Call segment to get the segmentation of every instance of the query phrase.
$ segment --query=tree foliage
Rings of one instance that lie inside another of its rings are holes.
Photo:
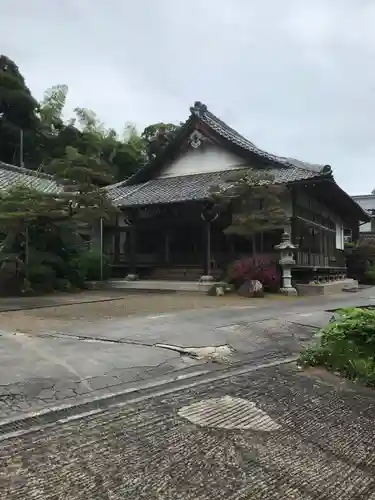
[[[121,136],[113,129],[106,127],[93,110],[76,106],[73,117],[67,120],[65,108],[68,96],[68,85],[59,84],[47,89],[40,104],[33,98],[17,65],[3,54],[0,58],[0,162],[21,165],[21,132],[23,136],[23,155],[24,165],[28,168],[37,169],[42,165],[48,165],[52,160],[65,158],[67,147],[74,148],[80,154],[89,158],[96,157],[112,168],[113,176],[116,181],[123,180],[130,176],[144,163],[146,156],[146,140],[139,134],[134,126],[127,123],[125,127],[125,133]]]
[[[30,290],[44,292],[56,289],[69,289],[82,286],[88,272],[92,273],[94,262],[92,256],[84,248],[83,234],[90,235],[93,228],[97,227],[100,219],[108,220],[117,212],[104,192],[95,183],[98,175],[103,176],[103,166],[94,159],[88,159],[73,150],[68,150],[65,159],[51,161],[50,170],[66,189],[56,193],[43,193],[29,187],[21,185],[0,192],[0,235],[2,236],[0,246],[0,293],[19,293]],[[97,271],[100,263],[96,258]]]
[[[76,149],[67,146],[64,158],[52,160],[50,164],[45,167],[46,172],[54,176],[57,182],[64,187],[64,193],[60,196],[70,204],[71,215],[76,219],[84,223],[93,224],[101,218],[109,220],[116,211],[112,204],[101,187],[113,182],[114,178],[111,166],[99,157],[92,156],[88,157],[79,153]]]
[[[36,134],[38,125],[37,111],[38,105],[37,101],[33,98],[18,67],[14,62],[4,55],[0,55],[0,161],[13,164],[20,164],[20,143],[21,131],[23,132],[23,136],[25,155],[25,159],[32,162],[32,154],[35,147]]]
[[[108,128],[100,119],[94,111],[77,105],[73,111],[74,115],[67,120],[65,109],[69,91],[68,86],[64,84],[57,84],[46,90],[40,104],[33,98],[17,65],[3,54],[0,58],[0,161],[12,164],[20,164],[21,160],[20,147],[22,130],[23,136],[23,158],[26,168],[37,169],[42,165],[49,165],[52,160],[65,158],[67,147],[74,148],[80,154],[89,158],[96,157],[111,167],[115,181],[124,180],[136,172],[138,168],[161,153],[179,130],[180,125],[160,122],[147,126],[140,135],[132,122],[127,121],[121,134],[112,128]]]
[[[57,287],[57,279],[69,279],[70,269],[66,255],[69,245],[68,241],[72,241],[77,234],[71,224],[68,211],[68,200],[53,194],[45,194],[26,186],[21,185],[0,191],[0,294],[16,294],[31,288],[31,282],[36,281],[36,289],[47,291]],[[79,252],[78,238],[71,247],[71,252]]]
[[[54,135],[58,134],[64,125],[63,113],[66,102],[68,91],[67,85],[55,85],[46,91],[43,99],[39,107],[39,113],[40,121],[45,133]]]
[[[357,244],[346,244],[345,247],[346,262],[347,264],[348,276],[357,280],[361,283],[368,284],[375,284],[375,241],[371,239],[362,241]]]
[[[212,202],[220,208],[225,207],[230,207],[232,211],[232,223],[226,228],[225,233],[251,238],[253,242],[253,251],[256,252],[255,243],[255,234],[274,229],[282,228],[288,220],[284,205],[285,187],[281,185],[275,184],[274,176],[266,172],[248,169],[235,173],[225,184],[213,187],[211,193]]]
[[[145,147],[147,159],[150,160],[154,158],[162,152],[168,144],[170,142],[171,142],[179,130],[180,126],[171,123],[167,123],[159,122],[160,123],[153,124],[145,128],[141,136],[145,142]]]
[[[16,284],[14,290],[19,292],[25,284],[37,288],[45,283],[51,288],[61,288],[62,283],[82,284],[85,271],[97,268],[97,257],[92,252],[86,259],[89,264],[82,267],[83,256],[82,235],[97,224],[100,219],[109,220],[116,212],[102,187],[108,184],[128,178],[149,159],[160,153],[179,128],[175,125],[159,123],[149,126],[140,134],[132,123],[127,121],[121,134],[105,125],[94,111],[77,105],[73,112],[73,117],[66,118],[66,106],[69,88],[63,84],[58,84],[46,90],[43,99],[38,103],[32,95],[16,63],[3,55],[0,59],[0,161],[12,164],[23,164],[27,168],[51,174],[63,188],[56,193],[45,194],[23,184],[0,192],[0,287],[9,291],[9,283]],[[23,155],[21,155],[21,136],[23,140]]]

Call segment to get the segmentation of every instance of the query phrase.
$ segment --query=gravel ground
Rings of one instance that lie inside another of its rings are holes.
[[[218,298],[197,294],[130,294],[125,297],[111,300],[104,294],[102,302],[87,302],[90,298],[90,294],[78,294],[76,300],[84,303],[80,303],[35,309],[12,311],[0,313],[0,329],[10,331],[31,332],[74,330],[74,324],[84,321],[89,322],[108,319],[108,320],[125,318],[133,315],[138,316],[155,315],[187,310],[236,306],[244,306],[254,304],[264,304],[271,301],[267,299],[249,299],[233,295]],[[291,300],[280,297],[271,300]],[[100,300],[101,296],[92,296],[96,300]]]
[[[3,500],[97,500],[137,499],[154,500],[370,500],[375,499],[375,428],[374,424],[375,394],[335,383],[332,379],[301,373],[291,365],[259,369],[259,370],[151,399],[130,403],[78,421],[61,424],[2,443],[0,450],[0,484]],[[259,420],[245,430],[241,429],[241,423],[252,419],[233,411],[226,419],[235,425],[223,429],[224,419],[211,419],[211,425],[197,425],[180,415],[181,408],[212,398],[228,397],[244,399],[275,422],[270,432],[258,430]]]

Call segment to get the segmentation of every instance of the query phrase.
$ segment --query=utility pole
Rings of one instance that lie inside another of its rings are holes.
[[[103,249],[104,251],[103,244],[103,217],[101,217],[100,220],[100,280],[103,281]]]
[[[24,167],[24,135],[22,127],[20,130],[20,166],[23,167]]]

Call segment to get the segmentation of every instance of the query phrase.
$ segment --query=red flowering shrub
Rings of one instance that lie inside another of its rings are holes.
[[[265,290],[275,292],[279,290],[280,286],[280,274],[275,255],[263,254],[258,255],[242,257],[230,264],[227,273],[227,282],[232,283],[238,288],[244,281],[251,280],[257,280],[261,282]]]

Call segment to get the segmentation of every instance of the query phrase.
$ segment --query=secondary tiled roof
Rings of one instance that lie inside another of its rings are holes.
[[[108,187],[107,190],[109,196],[115,205],[120,207],[170,203],[205,200],[209,197],[211,187],[224,182],[233,175],[233,171],[214,172],[165,178],[159,178],[142,183],[133,185],[126,185],[126,181]],[[281,167],[273,169],[267,169],[267,171],[274,176],[277,183],[284,183],[313,178],[321,173],[310,170],[293,167]]]
[[[7,164],[0,162],[0,189],[4,189],[18,185],[22,185],[33,188],[45,193],[61,192],[63,188],[59,185],[56,182],[50,175],[43,173],[12,165]]]
[[[369,241],[375,240],[375,233],[373,232],[360,232],[359,236],[360,240],[364,240]]]

